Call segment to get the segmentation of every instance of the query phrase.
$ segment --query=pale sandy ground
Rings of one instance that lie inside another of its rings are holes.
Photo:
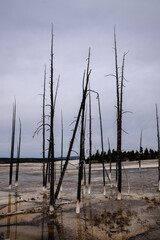
[[[59,199],[56,203],[55,213],[48,216],[49,187],[45,194],[42,190],[42,164],[21,164],[20,168],[19,185],[17,189],[14,185],[14,180],[11,191],[8,190],[8,175],[9,165],[0,165],[0,181],[1,185],[0,190],[0,239],[23,240],[30,239],[37,240],[52,239],[56,240],[60,239],[91,240],[113,239],[116,240],[134,239],[149,239],[156,240],[160,239],[160,195],[157,190],[158,186],[157,182],[158,176],[158,172],[157,168],[158,164],[157,160],[142,161],[142,171],[138,170],[138,162],[127,162],[123,164],[125,171],[123,169],[123,176],[122,201],[116,200],[116,188],[110,185],[108,179],[106,179],[106,196],[103,196],[102,164],[96,164],[92,165],[92,192],[90,197],[87,193],[82,195],[81,210],[80,215],[76,215],[75,211],[76,205],[77,179],[78,167],[78,161],[71,161],[68,167],[64,178],[63,189]],[[113,170],[112,177],[112,183],[115,184],[115,170]],[[57,170],[61,167],[57,164]],[[88,165],[86,168],[88,174]],[[108,165],[105,166],[108,170]]]

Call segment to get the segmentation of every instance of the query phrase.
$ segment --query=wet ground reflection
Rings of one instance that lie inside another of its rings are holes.
[[[91,196],[82,192],[81,213],[77,216],[75,212],[76,204],[76,197],[77,177],[76,172],[68,172],[64,178],[62,195],[58,202],[69,202],[57,207],[55,214],[51,215],[47,215],[48,193],[50,192],[43,193],[39,182],[42,171],[29,172],[25,173],[25,169],[23,169],[23,173],[25,185],[22,181],[18,187],[13,187],[10,192],[5,181],[0,194],[0,218],[0,240],[4,239],[19,240],[48,240],[52,239],[57,240],[96,240],[125,239],[130,231],[134,232],[135,226],[146,231],[151,223],[154,223],[140,217],[148,212],[150,215],[154,212],[155,221],[159,224],[159,217],[160,199],[160,195],[157,191],[157,169],[142,169],[141,173],[132,169],[127,170],[128,177],[130,184],[130,194],[128,194],[128,185],[124,174],[123,183],[123,202],[116,201],[116,194],[115,189],[110,187],[108,182],[106,187],[107,197],[103,197],[103,188],[101,171],[93,171],[92,191]],[[8,175],[6,170],[6,178],[8,181]],[[115,177],[115,173],[113,170],[113,177]],[[34,180],[32,183],[32,175]],[[3,181],[6,179],[3,176]]]
[[[6,238],[10,238],[10,220],[11,220],[9,216],[7,219],[7,225]],[[12,212],[11,211],[11,194],[9,191],[8,200],[8,213]]]
[[[13,209],[16,213],[18,209],[17,206],[17,200],[18,194],[17,189],[15,189],[15,193],[8,192],[8,197],[7,206],[4,206],[4,210],[3,208],[4,213],[8,215],[7,217],[3,218],[2,217],[1,226],[6,226],[6,232],[5,230],[2,234],[0,230],[1,235],[0,239],[7,238],[8,240],[11,236],[12,234],[12,239],[17,239],[17,215],[11,216],[10,215]],[[14,229],[11,230],[12,227],[10,226],[14,225],[15,226]]]

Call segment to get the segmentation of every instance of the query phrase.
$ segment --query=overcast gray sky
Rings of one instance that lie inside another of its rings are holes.
[[[116,86],[114,77],[105,77],[105,75],[115,73],[114,62],[113,38],[114,26],[116,27],[119,66],[121,66],[123,53],[129,50],[125,64],[125,78],[129,81],[125,82],[124,97],[124,110],[132,111],[132,114],[123,115],[123,128],[128,134],[123,134],[122,147],[125,150],[139,149],[140,130],[143,129],[143,148],[150,148],[157,149],[155,106],[156,102],[160,113],[160,16],[160,0],[59,0],[0,0],[0,105],[0,157],[10,157],[12,106],[16,96],[17,108],[17,120],[20,116],[22,123],[22,142],[21,157],[41,157],[42,137],[41,133],[33,139],[32,136],[37,126],[37,122],[41,119],[42,107],[41,109],[42,99],[39,94],[43,92],[43,85],[44,65],[47,64],[47,93],[49,97],[50,59],[51,22],[53,23],[54,33],[54,78],[55,84],[60,73],[60,85],[58,95],[55,118],[55,148],[56,156],[60,156],[60,122],[61,110],[63,111],[64,125],[64,155],[66,155],[73,128],[70,124],[77,115],[81,98],[83,72],[86,67],[86,61],[89,47],[91,47],[91,67],[92,71],[90,79],[91,88],[100,93],[104,135],[104,149],[108,150],[107,138],[110,139],[111,148],[116,148],[116,97]],[[94,150],[100,148],[100,136],[96,97],[92,94],[93,110],[93,140]],[[78,152],[79,140],[78,134],[74,149]],[[18,120],[16,130],[16,142],[18,138]]]

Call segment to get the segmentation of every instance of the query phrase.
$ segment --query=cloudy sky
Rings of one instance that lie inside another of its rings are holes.
[[[124,91],[124,110],[132,111],[132,114],[123,115],[123,129],[129,134],[123,134],[122,145],[123,150],[139,150],[139,143],[141,128],[143,132],[143,148],[150,148],[157,149],[155,106],[157,102],[160,115],[160,17],[160,0],[155,0],[70,0],[0,0],[0,114],[0,157],[10,157],[12,108],[15,97],[17,105],[16,143],[17,142],[19,129],[18,118],[22,120],[22,142],[21,157],[41,157],[42,137],[41,133],[33,139],[32,136],[42,115],[42,98],[39,94],[43,93],[43,85],[44,65],[47,65],[47,93],[46,101],[49,102],[50,56],[51,24],[53,22],[54,34],[54,79],[55,85],[60,73],[60,83],[57,101],[55,119],[55,148],[56,156],[60,156],[60,134],[61,130],[60,119],[62,110],[64,122],[64,155],[66,155],[74,125],[70,125],[77,115],[81,99],[83,71],[86,67],[86,61],[89,47],[91,47],[91,67],[92,71],[90,79],[91,88],[100,94],[104,136],[104,149],[108,150],[107,138],[110,139],[111,148],[116,148],[116,86],[114,77],[105,77],[105,75],[115,73],[114,61],[113,38],[114,26],[116,27],[119,67],[121,67],[123,53],[129,51],[126,57],[125,68],[125,76],[126,80]],[[100,148],[100,135],[97,111],[97,103],[96,96],[92,95],[93,111],[93,142],[94,150]],[[77,134],[74,150],[78,151],[79,141],[79,134]]]

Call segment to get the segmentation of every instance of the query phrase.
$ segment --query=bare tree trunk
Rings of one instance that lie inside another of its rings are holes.
[[[98,102],[98,107],[99,115],[100,125],[101,141],[101,150],[102,148],[101,153],[102,162],[103,170],[103,177],[104,193],[104,197],[106,194],[105,179],[105,171],[108,177],[108,174],[106,168],[105,170],[104,161],[104,154],[103,139],[103,135],[102,120],[101,113],[100,100],[99,93],[93,90],[90,90],[91,92],[96,93]]]
[[[51,174],[50,191],[50,211],[53,211],[54,207],[54,201],[55,203],[54,194],[54,159],[54,128],[54,111],[53,88],[53,23],[52,25],[52,29],[51,46],[51,73],[50,90],[50,99],[51,103],[50,116],[50,147],[51,165]]]
[[[52,29],[51,46],[51,73],[50,90],[50,102],[51,100],[50,107],[50,139],[48,156],[49,156],[51,162],[49,165],[50,168],[51,166],[50,173],[50,211],[52,211],[54,210],[55,200],[55,187],[56,173],[54,151],[54,122],[55,108],[57,96],[59,84],[60,75],[58,78],[57,87],[56,85],[55,99],[53,96],[53,23],[52,25]]]
[[[84,131],[85,127],[84,125],[85,117],[85,107],[86,97],[85,95],[84,101],[82,105],[82,109],[81,122],[81,126],[80,143],[80,150],[79,167],[78,178],[77,195],[77,200],[76,213],[80,214],[80,210],[81,194],[81,186],[83,177],[84,159],[84,144],[85,138],[84,134],[85,130]],[[84,84],[85,74],[85,72],[84,71],[83,80],[83,86]],[[83,87],[83,97],[85,93],[84,92],[84,86]],[[88,76],[88,71],[87,74]],[[85,178],[85,175],[84,176]]]
[[[80,211],[81,193],[81,187],[83,175],[83,164],[84,166],[83,160],[84,162],[83,155],[83,147],[84,135],[83,137],[84,133],[84,116],[85,100],[82,107],[81,125],[81,129],[80,140],[80,152],[79,167],[78,180],[77,195],[77,206],[76,213],[79,213]]]
[[[89,171],[88,186],[88,193],[90,196],[91,192],[91,164],[92,148],[92,126],[91,111],[91,95],[89,90]]]
[[[61,111],[61,171],[62,173],[63,163],[63,116]]]
[[[45,103],[46,87],[46,66],[45,64],[44,79],[44,84],[43,99],[43,191],[47,190],[46,189],[46,179],[45,166],[46,162],[45,164]]]
[[[50,106],[50,124],[46,123],[45,119],[46,117],[45,110],[45,106],[46,86],[46,66],[45,64],[44,77],[43,93],[42,95],[43,99],[42,108],[43,106],[42,117],[42,124],[41,121],[38,123],[41,123],[36,130],[33,135],[33,137],[37,134],[42,130],[43,139],[42,144],[43,162],[42,170],[43,180],[43,191],[47,190],[46,189],[47,183],[48,172],[48,168],[50,171],[50,167],[51,149],[51,145],[53,145],[53,149],[54,147],[54,142],[52,138],[53,138],[53,134],[51,132],[51,128],[53,128],[54,111],[53,92],[53,38],[52,36],[51,51],[51,72],[50,91],[50,100],[51,102],[49,106]],[[46,141],[45,136],[45,132],[46,126],[48,126],[50,131],[49,147],[48,152],[48,158],[47,165],[46,167],[45,149]],[[52,142],[53,144],[51,144]],[[53,29],[52,30],[53,32]],[[53,129],[52,130],[53,132]]]
[[[9,183],[9,189],[11,189],[12,182],[13,166],[14,150],[15,136],[15,132],[16,116],[16,100],[13,105],[13,110],[12,125],[12,134],[11,143],[11,147],[10,162],[10,168]]]
[[[157,134],[158,148],[158,191],[160,191],[160,144],[159,129],[159,123],[158,114],[157,103],[156,105],[156,113],[157,127]]]
[[[117,53],[116,37],[115,28],[114,30],[114,41],[115,49],[114,47],[115,53],[115,62],[116,78],[116,86],[117,102],[117,150],[116,165],[116,181],[118,181],[118,167],[120,167],[119,165],[120,159],[119,138],[119,117],[120,113],[119,115],[120,110],[119,99],[120,98],[119,93],[119,79],[118,68]],[[119,196],[121,199],[121,192],[120,190]],[[121,172],[121,167],[119,171]],[[119,177],[121,175],[120,173]]]
[[[125,57],[126,53],[125,52],[123,56],[122,67],[121,84],[120,102],[119,119],[119,123],[118,132],[119,130],[118,137],[119,152],[119,156],[118,171],[118,192],[120,196],[119,199],[121,199],[121,195],[122,181],[122,171],[121,160],[122,162],[121,157],[122,159],[121,155],[122,149],[121,151],[122,147],[122,117],[123,111],[122,107],[123,103],[123,90],[124,84],[123,86],[124,76],[124,67]]]
[[[71,139],[69,148],[65,163],[63,167],[63,168],[60,179],[59,180],[55,194],[55,200],[57,199],[63,179],[68,163],[72,149],[74,141],[78,126],[82,110],[82,107],[86,98],[87,91],[88,87],[89,80],[89,76],[91,72],[91,70],[89,71],[90,55],[90,50],[89,48],[88,63],[87,69],[88,74],[87,78],[84,92],[80,107],[77,118],[75,125],[75,126],[72,137]]]
[[[108,139],[108,154],[110,167],[110,170],[109,177],[111,181],[112,175],[111,177],[112,167],[111,155],[110,144],[109,137]]]
[[[61,111],[61,173],[62,175],[63,165],[63,116]],[[62,193],[62,184],[61,186],[61,189],[60,189]]]
[[[87,114],[87,108],[85,111],[84,127],[84,134],[83,132],[84,137],[83,150],[83,161],[84,159],[83,163],[84,161],[83,168],[83,193],[85,196],[86,190],[86,165],[85,150],[85,140],[86,128]]]
[[[104,152],[103,139],[103,135],[102,120],[101,113],[100,102],[100,98],[98,93],[97,92],[98,106],[99,112],[100,126],[101,137],[101,141],[102,155],[102,159],[103,173],[103,180],[104,192],[103,193],[105,197],[106,194],[105,179],[105,173],[104,158]]]
[[[58,81],[57,82],[55,95],[53,107],[53,120],[54,122],[55,109],[57,97],[59,85],[60,75],[58,77]],[[56,185],[56,163],[54,166],[54,178],[55,180],[54,179]]]
[[[47,160],[46,173],[46,186],[48,181],[50,184],[50,152],[51,146],[50,141],[49,139],[49,143],[48,154]]]
[[[142,131],[141,129],[140,140],[140,154],[139,165],[139,169],[141,172],[141,159],[143,151],[142,146]]]
[[[118,183],[118,194],[117,199],[120,200],[121,200],[121,196],[122,180],[122,174],[121,157],[122,139],[122,116],[123,108],[122,110],[123,98],[123,89],[124,71],[124,67],[125,57],[126,53],[125,52],[123,56],[122,67],[121,84],[120,93],[119,90],[119,82],[118,69],[117,54],[116,37],[115,31],[114,29],[114,33],[115,51],[115,58],[116,76],[116,82],[117,100],[117,159],[118,173],[117,177]]]
[[[19,167],[19,161],[20,155],[21,141],[21,120],[19,119],[20,128],[19,133],[19,139],[17,151],[17,161],[18,161],[16,165],[16,175],[15,182],[15,186],[18,186],[18,181]]]

